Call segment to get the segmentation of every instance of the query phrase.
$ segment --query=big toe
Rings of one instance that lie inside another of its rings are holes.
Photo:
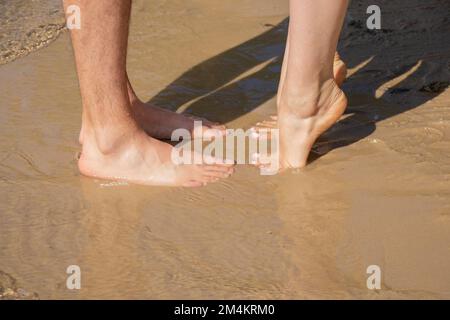
[[[216,125],[212,125],[210,126],[204,123],[200,126],[195,127],[192,131],[192,135],[194,139],[202,138],[209,139],[215,138],[222,137],[226,135],[226,127],[223,125],[218,124]]]

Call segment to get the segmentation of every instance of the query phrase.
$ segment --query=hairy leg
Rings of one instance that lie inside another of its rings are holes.
[[[172,146],[148,136],[135,120],[128,93],[126,69],[126,61],[129,21],[131,0],[65,0],[63,5],[77,4],[81,11],[81,29],[71,31],[83,106],[82,152],[78,164],[81,173],[98,178],[115,179],[143,184],[179,186],[199,186],[229,176],[234,169],[229,165],[176,165],[171,160]]]

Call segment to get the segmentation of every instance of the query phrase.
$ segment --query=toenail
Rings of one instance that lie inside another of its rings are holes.
[[[255,139],[259,137],[260,136],[258,132],[255,131],[257,130],[253,130],[250,132],[250,136],[251,138],[255,138]]]

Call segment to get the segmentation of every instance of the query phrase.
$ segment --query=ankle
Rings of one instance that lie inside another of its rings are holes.
[[[87,152],[105,156],[115,153],[126,147],[133,138],[140,131],[137,125],[132,121],[122,121],[124,122],[119,122],[93,126],[92,124],[86,124],[84,131],[83,142],[83,153]]]
[[[337,85],[334,79],[329,79],[323,80],[312,81],[307,84],[299,86],[300,85],[292,86],[287,82],[280,98],[280,102],[278,107],[280,115],[286,114],[291,115],[293,114],[301,118],[307,118],[312,117],[318,114],[322,108],[333,104],[342,93],[342,92]]]

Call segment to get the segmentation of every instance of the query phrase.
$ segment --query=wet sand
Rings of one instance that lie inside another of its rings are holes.
[[[350,68],[350,77],[344,87],[350,101],[348,112],[315,146],[310,165],[303,170],[270,177],[259,176],[258,169],[241,165],[234,176],[223,182],[200,189],[164,188],[123,185],[81,177],[76,166],[81,105],[70,40],[66,31],[48,47],[0,67],[0,151],[0,298],[82,299],[87,298],[256,299],[312,299],[450,298],[450,91],[445,84],[450,80],[449,4],[442,1],[413,1],[404,6],[405,1],[380,1],[383,17],[383,30],[369,32],[365,27],[367,1],[352,2],[340,44],[340,53]],[[195,114],[225,122],[232,128],[246,128],[275,112],[275,96],[286,32],[287,2],[275,0],[185,1],[136,1],[133,11],[128,65],[132,82],[141,97],[163,107]],[[66,287],[66,267],[79,264],[82,274],[82,290],[69,291]],[[382,290],[367,290],[368,265],[379,265],[382,272]]]
[[[0,65],[10,62],[18,58],[25,56],[31,52],[43,48],[55,40],[64,29],[65,24],[61,0],[25,0],[9,1],[0,1]]]

